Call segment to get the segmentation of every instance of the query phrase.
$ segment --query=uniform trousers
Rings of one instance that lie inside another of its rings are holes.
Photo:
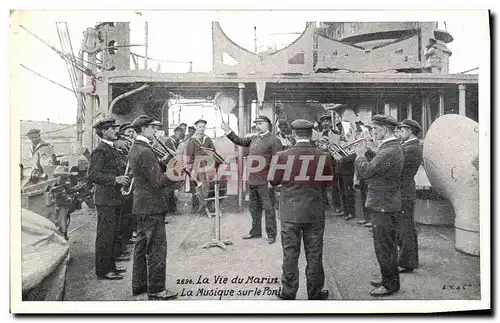
[[[249,233],[251,235],[262,236],[262,212],[264,209],[265,217],[265,226],[268,239],[275,239],[277,234],[277,229],[276,216],[273,201],[272,193],[267,183],[263,185],[249,185],[249,207],[252,218],[252,227]]]
[[[138,227],[137,232],[137,241],[135,245],[133,260],[133,265],[132,284],[133,294],[140,294],[146,292],[150,294],[158,293],[165,290],[166,268],[167,246],[165,224],[165,214],[144,214],[137,216]]]
[[[368,189],[368,182],[365,180],[360,180],[359,186],[361,199],[362,205],[363,220],[370,222],[371,221],[370,217],[370,213],[368,209],[365,206],[367,197]]]
[[[295,299],[299,286],[299,271],[298,264],[301,248],[301,240],[304,240],[304,247],[307,264],[305,272],[307,281],[307,289],[308,299],[321,299],[321,292],[324,286],[325,276],[322,261],[324,229],[325,225],[324,221],[311,223],[294,223],[281,221],[281,239],[283,251],[283,263],[282,268],[283,272],[281,280],[282,284],[282,295],[288,299]]]
[[[418,251],[418,239],[417,232],[414,220],[414,214],[415,200],[402,200],[402,211],[399,215],[398,220],[398,247],[400,248],[399,253],[399,266],[408,269],[413,269],[417,268],[419,264]]]
[[[355,210],[355,195],[354,186],[353,175],[339,175],[339,187],[342,200],[344,208],[344,215],[348,215],[350,214],[354,216],[356,215]]]
[[[122,242],[123,246],[124,246],[129,243],[129,241],[132,237],[133,236],[133,232],[136,230],[137,222],[135,215],[132,214],[133,199],[132,198],[128,199],[124,202],[123,211],[123,223],[122,238]]]
[[[102,277],[116,269],[116,259],[120,256],[122,245],[119,234],[119,221],[122,210],[122,206],[108,206],[96,205],[98,218],[95,248],[95,268],[97,277]]]
[[[375,253],[380,267],[382,278],[382,285],[387,289],[394,292],[398,291],[400,287],[399,271],[398,264],[397,235],[397,220],[398,212],[379,212],[371,210],[371,220],[373,227],[373,237]]]
[[[175,194],[175,190],[171,188],[165,188],[166,201],[167,203],[168,213],[176,213],[177,211],[177,200]]]
[[[340,209],[342,205],[340,190],[339,175],[335,175],[335,178],[333,179],[333,183],[331,191],[332,197],[332,205],[334,209]]]

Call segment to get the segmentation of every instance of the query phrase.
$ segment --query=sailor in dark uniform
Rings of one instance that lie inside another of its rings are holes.
[[[196,132],[196,128],[193,126],[189,126],[187,129],[187,133],[183,138],[183,140],[187,140],[193,136]]]
[[[401,210],[401,198],[400,185],[404,159],[403,151],[398,140],[394,135],[394,130],[398,123],[393,117],[382,115],[375,115],[372,119],[374,139],[382,142],[375,155],[371,160],[365,156],[366,150],[362,145],[356,149],[357,157],[355,163],[361,180],[369,180],[369,184],[366,203],[366,208],[370,210],[373,229],[374,248],[381,269],[382,281],[375,281],[369,282],[376,288],[369,293],[373,296],[383,296],[392,294],[400,290],[400,284],[398,264],[397,235],[397,223],[398,215]]]
[[[125,170],[120,154],[114,147],[114,142],[117,138],[118,126],[113,118],[108,118],[98,122],[94,126],[97,136],[101,138],[100,143],[92,153],[89,166],[88,175],[88,180],[95,185],[95,194],[94,196],[98,217],[95,253],[95,268],[97,276],[102,279],[108,279],[112,280],[124,278],[120,273],[125,272],[127,269],[115,266],[117,261],[128,260],[119,257],[122,250],[120,238],[117,232],[119,228],[119,218],[122,213],[123,201],[123,197],[120,190],[123,185],[128,185],[129,181],[128,177],[123,175]]]
[[[331,114],[325,114],[319,118],[321,134],[320,138],[312,136],[312,141],[321,140],[326,140],[329,144],[333,144],[340,145],[341,141],[342,133],[338,127],[339,122],[336,127],[333,127]],[[334,211],[334,216],[340,216],[347,215],[344,207],[344,212],[341,211],[341,207],[343,203],[341,196],[342,184],[339,174],[337,172],[338,168],[337,166],[337,162],[333,156],[331,156],[335,174],[331,191],[332,200],[332,204]]]
[[[404,154],[404,164],[401,179],[401,188],[402,210],[399,216],[398,223],[398,232],[399,262],[400,272],[410,272],[417,268],[419,264],[418,253],[418,238],[414,218],[414,211],[416,196],[416,190],[414,178],[422,162],[422,152],[419,139],[416,137],[422,129],[419,123],[415,120],[405,119],[399,125],[399,134],[402,141],[402,146]]]
[[[124,196],[123,210],[123,214],[121,217],[120,225],[120,229],[123,245],[123,246],[136,241],[133,239],[134,231],[136,230],[137,222],[134,215],[132,214],[133,192],[127,196]],[[126,132],[130,134],[131,124],[129,123],[123,123],[119,128],[118,135],[118,139],[114,143],[121,153],[122,160],[125,165],[128,163],[128,155],[132,145],[133,139],[129,138],[125,133]]]
[[[293,158],[290,175],[285,177],[285,170],[270,168],[271,185],[281,185],[280,207],[281,233],[281,239],[283,251],[283,259],[282,290],[278,297],[287,300],[295,299],[299,284],[299,272],[298,263],[301,247],[301,241],[303,240],[307,265],[306,270],[308,299],[315,300],[328,299],[328,290],[323,290],[325,277],[322,261],[323,247],[323,238],[325,226],[325,204],[323,192],[327,187],[331,187],[333,171],[330,156],[326,153],[314,147],[310,142],[314,123],[299,119],[291,123],[296,141],[296,145],[287,150],[277,153],[277,165],[287,165],[289,157]],[[302,169],[304,160],[309,160],[306,174],[302,177]],[[330,178],[322,178],[318,176],[328,177]]]
[[[168,148],[176,152],[181,141],[182,140],[184,131],[182,127],[179,126],[174,129],[174,133],[172,136],[159,138],[160,141]],[[175,189],[172,187],[166,187],[166,194],[168,210],[167,214],[178,214],[177,205],[177,201],[175,195]],[[166,154],[162,161],[165,165],[169,165],[170,162],[173,156],[169,154]]]
[[[138,224],[137,241],[135,245],[132,281],[132,289],[133,295],[139,295],[143,293],[148,293],[148,300],[169,300],[177,297],[177,293],[165,289],[166,277],[166,268],[167,246],[165,226],[165,213],[167,209],[164,191],[160,188],[174,184],[166,174],[161,172],[160,164],[150,144],[156,131],[152,125],[153,119],[146,116],[140,116],[133,121],[132,125],[136,131],[137,137],[129,153],[130,166],[134,179],[134,189],[133,212],[137,216]]]

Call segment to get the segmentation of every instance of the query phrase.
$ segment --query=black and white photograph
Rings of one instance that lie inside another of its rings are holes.
[[[9,35],[10,185],[10,313],[427,313],[491,309],[490,106],[490,13],[486,10],[396,11],[186,10],[11,10]]]

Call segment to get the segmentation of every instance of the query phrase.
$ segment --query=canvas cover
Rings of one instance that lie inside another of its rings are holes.
[[[21,234],[22,252],[21,256],[23,300],[62,300],[64,292],[64,287],[66,276],[66,271],[69,258],[69,244],[50,221],[42,216],[25,209],[21,209],[22,223]]]

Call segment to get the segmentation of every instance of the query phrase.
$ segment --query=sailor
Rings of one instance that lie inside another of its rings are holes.
[[[340,145],[341,139],[341,132],[337,129],[332,129],[332,118],[330,114],[325,114],[319,118],[320,124],[319,129],[321,133],[320,138],[316,138],[316,140],[322,140],[328,142],[328,144],[333,144]],[[331,190],[332,200],[332,204],[334,211],[334,215],[341,216],[345,214],[345,213],[341,211],[341,204],[342,204],[340,191],[341,187],[339,179],[339,176],[336,172],[333,180],[333,184]],[[331,156],[335,171],[337,170],[335,157]]]
[[[120,219],[120,228],[123,246],[135,242],[134,233],[137,226],[137,222],[135,216],[132,212],[133,196],[132,192],[129,196],[124,196],[123,213]],[[135,131],[131,127],[131,123],[127,123],[122,124],[119,128],[118,135],[118,139],[114,142],[115,146],[119,147],[122,154],[123,163],[128,164],[128,155],[135,137]]]
[[[121,125],[120,124],[117,135],[118,138],[114,143],[115,148],[122,152],[125,162],[127,159],[128,153],[131,147],[131,145],[132,141],[126,136],[125,135],[125,130],[130,128],[130,123],[125,123]]]
[[[325,207],[323,191],[332,185],[332,180],[322,180],[318,175],[332,177],[333,169],[329,155],[314,147],[310,142],[314,124],[308,121],[299,119],[290,123],[297,143],[288,150],[277,153],[277,165],[286,165],[289,158],[293,158],[293,163],[290,167],[290,176],[284,176],[288,170],[270,170],[272,179],[271,184],[276,185],[281,185],[280,208],[281,232],[281,240],[283,252],[283,260],[282,289],[278,297],[287,300],[295,300],[299,284],[299,272],[298,263],[301,247],[301,240],[303,240],[307,263],[306,275],[308,300],[323,300],[328,298],[328,290],[323,290],[325,277],[322,261],[323,247],[323,238],[325,226]],[[302,171],[304,160],[309,160],[306,174],[302,175]],[[298,179],[305,176],[310,179]],[[323,168],[318,172],[318,167]]]
[[[369,228],[372,227],[371,220],[370,216],[371,216],[369,211],[366,207],[366,201],[368,189],[368,179],[360,179],[356,168],[356,175],[358,179],[359,183],[359,187],[362,209],[363,219],[358,221],[357,223],[364,226]],[[371,137],[372,126],[368,125],[363,125],[364,128],[362,136],[367,137],[367,136]],[[366,154],[364,155],[371,154],[373,155],[369,159],[373,158],[374,150],[368,149]],[[373,140],[371,140],[373,147],[374,145]]]
[[[189,126],[187,129],[187,135],[185,136],[185,140],[186,140],[192,137],[196,132],[196,128],[193,126]]]
[[[336,144],[340,144],[342,132],[339,128],[338,129],[340,121],[335,127],[333,127],[331,115],[330,114],[326,114],[320,117],[321,129],[322,136],[327,139],[330,143]]]
[[[50,144],[42,140],[41,135],[39,129],[31,129],[26,135],[31,142],[32,142],[32,146],[30,148],[30,152],[32,160],[32,166],[37,167],[38,165],[43,166],[47,166],[52,165],[52,155],[55,155],[54,151],[54,147]]]
[[[265,214],[265,225],[269,245],[275,243],[277,232],[276,215],[273,203],[272,191],[268,180],[268,175],[271,159],[277,152],[282,150],[281,141],[271,133],[272,122],[265,116],[258,116],[254,121],[256,127],[259,134],[249,137],[238,137],[226,123],[222,123],[221,127],[228,139],[238,146],[249,147],[249,154],[251,163],[248,167],[257,170],[248,174],[247,181],[249,185],[250,197],[250,211],[252,218],[252,226],[248,234],[241,237],[244,239],[252,239],[262,237],[262,211],[264,208]],[[265,165],[260,165],[258,160],[261,156],[265,161]]]
[[[154,120],[151,124],[153,128],[155,128],[156,131],[161,131],[162,125],[162,123],[160,121],[156,120]]]
[[[162,141],[164,145],[175,152],[176,152],[179,145],[182,139],[183,135],[183,131],[184,131],[182,127],[179,126],[174,129],[174,134],[169,137],[163,137],[164,139]],[[166,187],[166,194],[168,210],[167,214],[178,214],[177,203],[175,193],[175,189],[171,187]],[[168,153],[164,158],[164,163],[169,166],[169,163],[173,157]]]
[[[336,162],[335,169],[335,173],[339,187],[338,188],[341,197],[344,210],[343,217],[344,215],[344,220],[350,220],[354,218],[356,214],[355,205],[354,175],[355,171],[354,161],[356,157],[355,153],[346,156],[340,157]]]
[[[281,141],[283,149],[287,149],[293,146],[294,144],[294,140],[292,136],[290,136],[287,120],[280,119],[278,122],[278,129],[277,136],[280,141]]]
[[[209,156],[202,148],[203,147],[211,149],[216,149],[211,138],[205,135],[207,121],[200,119],[194,123],[196,130],[195,134],[186,141],[186,151],[185,155],[186,157],[185,161],[188,171],[207,187],[207,190],[203,190],[208,193],[202,198],[212,198],[214,195],[214,184],[212,180],[215,173],[214,172],[218,165],[216,164],[214,159]],[[194,194],[194,185],[190,185],[193,196],[193,209],[198,209],[201,202],[196,194]],[[208,204],[208,206],[213,213],[214,211],[214,201],[211,200]],[[205,169],[202,173],[197,171],[201,169]]]
[[[419,123],[415,120],[405,119],[399,124],[400,136],[403,141],[402,145],[404,156],[404,164],[401,179],[401,190],[402,210],[398,219],[398,234],[399,260],[400,273],[410,272],[417,268],[419,264],[418,253],[418,238],[414,218],[414,212],[416,196],[416,190],[414,178],[422,162],[422,152],[420,142],[417,136],[422,129]]]
[[[125,124],[121,126],[120,131],[122,131],[124,136],[130,140],[132,142],[132,144],[136,137],[136,134],[134,129],[131,125],[130,123],[125,123]],[[130,146],[131,148],[131,145]]]
[[[369,282],[376,288],[370,292],[370,296],[383,296],[392,294],[400,290],[400,283],[398,265],[397,234],[397,220],[398,214],[401,210],[401,198],[400,185],[404,159],[403,151],[398,140],[394,135],[394,130],[398,123],[392,116],[376,115],[372,118],[374,139],[382,142],[372,160],[365,157],[366,147],[361,145],[356,148],[357,157],[355,163],[360,179],[369,180],[369,186],[367,195],[366,206],[370,211],[373,230],[374,249],[380,266],[382,280]]]
[[[181,140],[185,140],[186,138],[186,132],[188,128],[188,127],[186,123],[182,123],[178,125],[182,130],[181,136]],[[190,127],[189,128],[193,128],[193,133],[192,131],[193,135],[195,131],[194,127]]]
[[[119,228],[119,218],[122,213],[123,201],[123,197],[120,190],[123,185],[128,185],[129,181],[129,177],[122,175],[126,172],[119,151],[113,148],[114,142],[117,138],[118,126],[113,118],[106,118],[96,123],[93,127],[98,137],[102,139],[91,155],[88,173],[88,180],[95,185],[95,189],[94,198],[98,216],[95,252],[95,267],[96,273],[99,278],[113,280],[122,279],[123,277],[120,273],[126,272],[126,268],[116,266],[116,262],[130,260],[125,257],[119,257],[122,250],[120,235],[118,234]]]
[[[130,166],[134,180],[133,212],[137,217],[138,224],[137,233],[137,240],[134,250],[132,289],[133,295],[148,293],[148,300],[169,300],[177,297],[177,293],[165,289],[167,246],[165,224],[166,201],[163,192],[160,188],[174,184],[161,170],[159,162],[150,144],[156,132],[155,127],[151,125],[153,119],[146,116],[139,116],[131,123],[136,132],[137,136],[129,154]]]

